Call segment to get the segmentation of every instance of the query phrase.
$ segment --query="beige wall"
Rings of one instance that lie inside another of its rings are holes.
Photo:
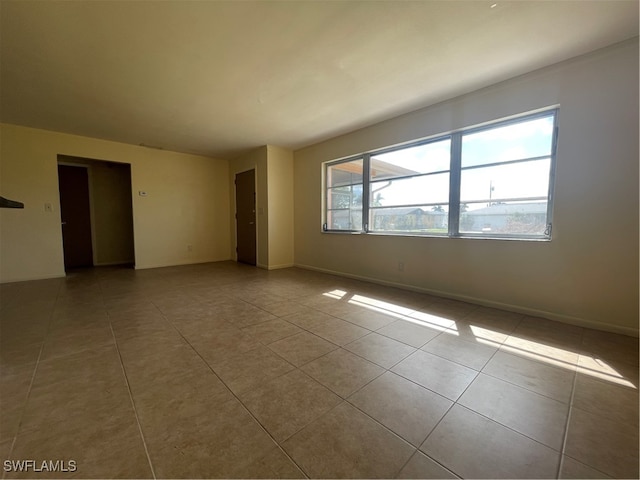
[[[236,248],[236,227],[235,214],[236,210],[235,191],[235,178],[236,174],[255,169],[256,189],[256,234],[257,246],[256,259],[257,265],[267,269],[269,260],[268,221],[267,173],[267,146],[261,146],[229,162],[229,186],[231,211],[230,220],[230,255],[233,260],[237,259]]]
[[[95,246],[94,257],[94,265],[111,265],[135,262],[131,180],[130,170],[128,165],[111,162],[93,162],[91,166],[91,174],[92,222],[94,226],[94,242]]]
[[[253,169],[256,171],[256,206],[257,236],[257,266],[267,269],[275,269],[293,266],[293,152],[280,147],[266,145],[255,149],[229,162],[229,174],[231,217],[230,231],[231,257],[236,259],[236,231],[235,214],[236,208],[234,183],[236,174]]]
[[[131,165],[133,200],[135,255],[136,268],[145,268],[222,260],[229,259],[229,194],[227,162],[204,157],[151,149],[101,140],[3,124],[0,128],[0,192],[2,196],[24,202],[25,210],[0,210],[0,281],[4,282],[64,276],[57,173],[57,155],[65,155],[126,163]],[[52,204],[53,212],[47,212],[44,207],[46,203]],[[147,197],[138,196],[140,190],[149,192]]]
[[[268,193],[269,257],[269,268],[273,269],[293,266],[294,260],[293,208],[293,151],[270,145],[267,147],[268,155],[267,163]]]
[[[300,150],[295,152],[295,261],[297,265],[388,283],[538,315],[566,322],[638,335],[638,216],[638,38],[601,51],[560,64]],[[549,242],[400,237],[366,235],[326,234],[321,232],[321,169],[322,162],[494,120],[556,104],[560,104],[553,240]],[[398,271],[398,262],[404,262],[404,272]]]

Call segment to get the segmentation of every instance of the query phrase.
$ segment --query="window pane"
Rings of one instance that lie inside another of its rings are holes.
[[[416,205],[427,204],[447,204],[449,200],[449,172],[445,173],[429,175],[396,180],[391,180],[372,182],[370,202],[371,207],[388,206]]]
[[[421,174],[449,170],[450,166],[450,139],[398,150],[382,154],[371,155],[370,174],[370,179],[376,180]]]
[[[328,209],[339,209],[357,206],[362,207],[362,184],[356,185],[332,188],[328,189]]]
[[[462,203],[460,210],[460,231],[464,233],[471,233],[491,235],[502,235],[506,234],[523,235],[543,235],[547,224],[547,200],[536,202],[513,202],[497,203],[489,205],[485,203]]]
[[[362,183],[363,177],[363,159],[359,159],[353,161],[345,162],[327,166],[327,187],[334,187],[338,186]]]
[[[335,210],[327,210],[327,228],[331,230],[350,230],[357,231],[362,229],[362,209],[360,208],[343,209]]]
[[[554,119],[554,114],[544,117],[480,131],[476,133],[467,134],[462,136],[462,149],[461,166],[464,167],[551,155]]]
[[[550,158],[532,161],[465,170],[461,171],[461,182],[460,201],[464,203],[482,200],[511,199],[535,197],[547,197],[549,189]]]
[[[374,231],[399,232],[422,234],[448,234],[448,205],[439,205],[437,206],[408,207],[392,208],[373,208],[371,211],[370,230]]]
[[[327,165],[326,172],[326,181],[327,185],[326,196],[327,211],[326,218],[327,230],[345,230],[358,231],[362,230],[363,176],[363,159],[356,160]]]

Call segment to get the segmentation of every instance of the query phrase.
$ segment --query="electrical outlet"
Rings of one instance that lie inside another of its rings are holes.
[[[188,244],[187,246],[187,250],[190,252],[192,252],[193,248],[191,244]]]
[[[398,262],[398,271],[403,272],[404,272],[404,262]]]

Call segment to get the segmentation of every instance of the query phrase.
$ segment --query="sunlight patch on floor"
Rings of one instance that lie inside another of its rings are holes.
[[[580,373],[588,375],[637,390],[637,386],[625,378],[603,360],[593,357],[584,355],[580,355],[577,370]]]
[[[343,298],[347,293],[346,291],[337,289],[332,291],[323,293],[324,296],[335,299],[339,300]]]
[[[373,309],[386,313],[400,315],[408,315],[415,310],[403,306],[361,295],[355,294],[349,301],[349,303],[362,306],[366,308]]]
[[[448,332],[447,327],[436,324],[425,322],[424,320],[416,319],[417,318],[403,316],[401,319],[402,321],[415,324],[424,327],[428,328],[442,332]]]
[[[424,312],[414,312],[409,316],[408,321],[412,321],[414,323],[418,323],[427,327],[433,328],[444,329],[449,328],[455,325],[455,321],[444,317]]]
[[[476,325],[466,325],[474,340],[480,343],[498,348],[503,351],[550,365],[574,371],[620,385],[636,389],[638,387],[601,359],[538,341],[507,334]],[[411,323],[452,335],[461,336],[455,321],[445,317],[424,312],[417,312],[413,309],[389,302],[358,294],[354,294],[348,301],[349,304],[357,306],[398,318]],[[344,299],[348,292],[336,289],[322,295],[339,300]]]

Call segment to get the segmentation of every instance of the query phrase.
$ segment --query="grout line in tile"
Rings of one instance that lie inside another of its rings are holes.
[[[401,439],[405,442],[411,446],[416,450],[419,450],[420,446],[428,436],[427,435],[420,445],[416,446],[407,439],[398,433],[392,430],[370,414],[363,410],[359,407],[351,402],[349,399],[354,395],[364,388],[370,383],[374,381],[375,379],[366,385],[359,389],[348,397],[346,398],[342,398],[342,403],[347,402],[351,406],[359,411],[384,428],[392,433],[397,437]],[[444,413],[447,413],[451,407]],[[384,373],[379,376],[375,378],[377,379]],[[432,432],[430,430],[429,434]]]
[[[560,478],[561,471],[564,464],[564,459],[568,437],[570,423],[573,412],[573,405],[575,396],[578,374],[577,363],[575,366],[573,379],[571,392],[568,404],[568,411],[564,430],[563,435],[563,439],[560,454],[560,458],[556,473],[556,478]],[[582,344],[584,334],[584,330],[582,330],[581,333],[580,343]]]
[[[409,458],[402,466],[396,475],[395,479],[399,473],[405,468],[414,457],[421,454],[425,456],[438,465],[444,469],[449,472],[457,478],[463,478],[458,475],[452,470],[440,462],[424,452],[420,450],[420,447],[417,447],[414,452]]]
[[[395,478],[397,478],[399,474],[414,457],[418,454],[419,450],[419,446],[415,448],[414,447],[414,451],[412,455],[410,455],[408,459],[401,465],[399,469],[396,473],[394,477]]]
[[[481,373],[484,368],[495,355],[499,350],[498,347],[495,352],[493,352],[489,358],[479,370],[475,368],[465,364],[459,362],[454,359],[448,358],[441,355],[436,352],[434,352],[423,350],[424,346],[425,346],[440,336],[438,335],[424,345],[417,349],[425,353],[436,356],[440,358],[456,364],[464,367]],[[461,341],[464,341],[468,343],[474,344],[476,343],[461,339]]]
[[[244,403],[239,397],[216,372],[200,353],[178,329],[175,325],[165,314],[161,312],[162,315],[172,326],[181,337],[198,356],[204,363],[207,367],[225,387],[238,402],[242,407],[254,420],[269,437],[285,456],[308,478],[310,478],[306,471],[286,452],[282,446],[271,434],[259,420]],[[290,370],[271,379],[274,380],[283,376],[294,370]],[[288,363],[293,366],[293,369],[299,369],[294,365]],[[281,359],[285,361],[287,359]]]
[[[568,405],[569,410],[566,418],[566,422],[563,441],[562,449],[560,457],[560,461],[558,467],[557,474],[558,476],[560,471],[561,473],[562,466],[564,459],[566,445],[570,420],[573,407],[572,406],[575,393],[576,384],[577,380],[577,369],[573,367],[574,373],[573,382],[572,386],[570,399]],[[245,276],[243,281],[250,281],[254,280],[259,281],[266,281],[271,278],[284,278],[282,277],[274,276],[273,275],[269,276],[267,274],[263,275],[248,275],[248,274]],[[451,407],[445,413],[433,429],[429,433],[426,438],[427,438],[432,434],[435,429],[449,412],[453,405],[458,404],[458,400],[463,396],[466,391],[470,386],[478,377],[479,373],[474,377],[474,380],[470,383],[469,384],[455,402],[452,402]],[[39,353],[31,380],[29,387],[29,395],[30,395],[37,369],[38,369],[44,347],[44,340],[42,344],[41,344]],[[212,278],[212,273],[221,272],[229,273],[230,276],[232,270],[228,269],[226,269],[226,263],[225,265],[225,269],[219,270],[215,269],[211,270],[212,269],[206,269],[208,270],[202,272],[206,273],[201,277],[204,279],[210,279],[211,276]],[[97,279],[97,283],[99,284],[101,288],[106,285],[106,283],[112,281],[110,280],[116,277],[114,277],[109,275],[105,275]],[[548,398],[552,398],[547,396],[537,392],[533,392],[533,390],[529,390],[528,388],[521,385],[518,385],[498,377],[494,377],[493,375],[489,375],[483,372],[486,375],[490,376],[494,378],[498,378],[501,380],[516,386],[516,387],[521,388],[525,390],[530,391],[538,395],[540,395],[544,396]],[[312,309],[313,309],[342,320],[350,323],[352,323],[347,320],[334,314],[329,313],[312,307],[306,307]],[[493,359],[497,352],[498,351],[503,351],[498,349],[497,349],[491,356],[479,371],[483,371],[486,367],[489,362]],[[200,280],[200,277],[198,277],[198,281],[192,281],[193,285],[206,285],[206,282],[204,280]],[[315,336],[321,338],[326,341],[328,341],[328,340],[312,332],[301,327],[300,327],[302,330]],[[507,335],[507,338],[512,335],[513,335],[513,332],[517,327],[520,324],[522,323],[524,316],[521,316],[518,325],[516,325],[509,335]],[[183,335],[182,335],[179,330],[178,332],[182,337],[191,347],[199,356],[199,354],[197,351]],[[440,333],[431,339],[419,348],[423,348],[424,346],[425,345],[439,337],[444,332],[440,332]],[[58,283],[58,297],[56,297],[56,302],[58,299],[63,285],[62,283]],[[459,319],[461,320],[470,315],[480,307],[476,307],[476,308],[469,312],[464,316]],[[212,372],[217,376],[215,372],[211,366],[200,356],[201,358]],[[11,446],[11,451],[12,451],[15,445],[17,434],[16,434],[13,439]],[[115,337],[115,333],[110,323],[111,328],[111,332],[115,342],[117,347],[117,341]],[[49,329],[51,325],[51,319],[50,317],[47,332],[46,336],[47,335],[49,334]],[[298,295],[295,299],[300,299],[307,296],[308,295]],[[302,372],[303,374],[307,375],[306,372],[302,371],[298,366],[297,370]],[[240,284],[241,282],[234,281],[230,283],[233,284]],[[353,324],[363,328],[369,330],[371,330],[365,327],[361,327],[363,325]],[[188,288],[190,284],[185,286],[181,286],[184,281],[180,284],[181,287]],[[301,473],[302,472],[306,475],[305,471],[299,466]],[[415,384],[423,388],[426,388],[426,389],[431,391],[431,390],[423,386],[418,384]],[[288,281],[293,277],[285,277],[283,277]],[[292,301],[292,298],[286,297],[287,301]],[[386,371],[390,371],[391,370],[384,367],[381,367]],[[361,358],[372,363],[376,363],[370,361],[363,357],[361,357]],[[178,330],[177,329],[170,320],[168,321],[173,325],[174,329]],[[328,355],[328,353],[318,357],[319,358]],[[367,383],[367,385],[373,381],[375,380],[375,378],[373,379]],[[120,358],[121,365],[123,368],[122,358]],[[419,452],[419,447],[414,452],[414,456],[418,450]],[[164,315],[162,311],[161,313],[165,319],[168,319]],[[344,348],[338,345],[337,344],[337,348],[342,348],[345,350]],[[242,273],[246,274],[246,270],[242,270]],[[353,290],[352,286],[349,286],[349,290]],[[261,307],[252,304],[254,307],[261,308]],[[237,272],[239,270],[235,269],[234,268],[233,272]],[[359,356],[361,356],[353,352],[349,352],[351,353]],[[520,432],[516,432],[522,435],[527,436]],[[396,363],[396,365],[404,360],[404,359]],[[278,442],[274,442],[276,443],[276,445],[280,446]],[[147,275],[143,279],[149,278]],[[151,277],[153,279],[157,279],[157,277]],[[553,400],[559,401],[557,399],[553,398]],[[103,301],[104,304],[104,295],[102,299]],[[134,277],[126,277],[129,278],[136,278]],[[280,317],[276,315],[277,318],[282,318]],[[264,426],[261,425],[261,426],[264,430]],[[284,373],[288,375],[289,372]],[[412,380],[406,379],[410,382]],[[561,402],[566,404],[568,402]],[[491,419],[490,420],[495,422],[496,421]],[[467,338],[462,340],[467,340],[468,342]],[[504,345],[504,342],[500,343]],[[229,387],[225,385],[227,389]],[[248,414],[251,414],[250,410]],[[473,412],[477,414],[479,413],[477,412]],[[584,337],[584,329],[583,332],[582,330]],[[316,361],[314,360],[316,359],[312,360],[310,361]],[[293,463],[297,465],[294,461]],[[233,263],[229,263],[230,265]],[[158,307],[154,305],[156,308]],[[333,342],[329,343],[333,344]],[[452,360],[446,359],[450,361]],[[454,361],[454,363],[458,363],[456,362]],[[384,374],[384,372],[380,374]],[[26,406],[26,402],[25,400],[25,404]],[[251,416],[255,419],[255,417]],[[286,456],[286,452],[284,452],[285,454]],[[364,385],[363,387],[360,388],[364,388]],[[241,400],[240,403],[242,404]],[[258,424],[260,424],[259,421]],[[195,271],[197,270],[192,270]],[[106,272],[109,273],[111,272]],[[555,367],[558,368],[560,367]],[[126,371],[125,374],[126,376]],[[376,377],[377,378],[380,376]],[[414,383],[416,382],[411,382]],[[135,405],[134,408],[135,410]],[[466,408],[468,407],[463,407]],[[508,428],[510,427],[505,427]]]
[[[388,369],[357,355],[354,353],[347,350],[342,347],[338,347],[347,353],[358,356],[360,358],[373,365],[383,369],[383,372],[377,375],[355,391],[351,393],[346,397],[342,397],[339,393],[333,392],[341,398],[346,401],[355,394],[386,373]],[[331,353],[333,352],[328,352]],[[325,387],[328,388],[330,387]]]
[[[528,435],[517,430],[496,420],[489,417],[466,406],[456,402],[454,404],[484,418],[509,430],[534,442],[544,447],[557,453],[559,458],[558,463],[563,454],[559,451],[545,444],[540,441],[533,438]]]
[[[396,437],[401,440],[414,449],[414,453],[419,450],[419,446],[417,447],[403,437],[386,426],[366,412],[362,410],[348,400],[349,397],[345,398],[341,397],[337,393],[333,392],[336,395],[342,400],[339,403],[314,419],[301,428],[295,433],[291,435],[285,440],[283,442],[289,439],[309,426],[312,422],[317,420],[322,417],[327,415],[334,410],[345,403],[354,408],[374,422],[385,430],[389,432]],[[404,464],[396,473],[396,475],[404,468]],[[312,377],[308,377],[313,380],[320,383]],[[414,455],[412,454],[409,459]]]
[[[138,429],[143,445],[147,459],[153,478],[156,479],[156,475],[150,455],[144,433],[142,428],[133,396],[131,390],[130,384],[123,361],[122,357],[111,322],[109,325],[111,330],[118,357],[127,388],[127,390],[135,418]]]
[[[503,378],[491,374],[484,371],[489,362],[486,363],[484,368],[478,372],[498,380],[505,382],[533,393],[556,401],[565,404],[569,404],[571,398],[567,401],[563,401],[545,394],[538,392],[527,387],[513,382]],[[517,356],[523,359],[530,360],[538,364],[545,366],[553,367],[563,371],[568,370],[553,365],[549,365],[533,360],[523,357]]]
[[[56,298],[51,309],[44,336],[42,340],[29,385],[24,403],[20,411],[17,431],[13,437],[8,455],[11,457],[20,432],[25,411],[26,411],[31,393],[44,348],[45,343],[50,331],[53,320],[56,305],[59,301],[61,288],[62,288],[62,283],[58,281],[58,288],[56,294]],[[7,471],[3,471],[2,479],[6,478]]]
[[[271,344],[291,337],[301,332],[296,332],[286,335],[286,336],[270,342],[268,343],[264,343],[256,338],[256,340],[265,346],[269,346]],[[276,318],[267,321],[273,321],[278,320],[283,321],[298,328],[302,328],[280,317],[276,316]],[[262,323],[248,326],[240,328],[239,330],[243,331],[247,329],[255,326],[262,325]],[[254,337],[256,336],[248,332],[242,332]]]
[[[433,433],[442,422],[449,413],[454,406],[457,405],[457,402],[452,402],[451,404],[438,421],[429,432],[424,439],[421,444],[417,447],[417,451],[422,452],[430,458],[433,458],[420,450],[421,447]],[[459,475],[451,468],[446,466],[440,462],[435,459],[432,459],[437,463],[453,473],[462,479],[461,475]],[[446,399],[450,401],[452,400]]]
[[[357,338],[354,342],[351,342],[342,347],[340,347],[348,352],[353,354],[368,362],[373,364],[388,371],[389,371],[396,366],[417,352],[415,351],[410,353],[389,367],[386,367],[367,358],[363,356],[356,352],[354,352],[343,347],[350,345],[348,344],[353,343],[358,340]],[[368,336],[368,334],[364,336]],[[363,338],[365,337],[360,337]],[[411,347],[414,348],[416,347]]]
[[[478,415],[483,417],[492,422],[502,426],[541,445],[554,451],[562,455],[562,452],[532,437],[527,434],[517,430],[514,428],[499,421],[471,408],[456,401],[455,404],[468,410]]]
[[[11,458],[17,439],[20,434],[20,432],[25,411],[26,411],[37,371],[40,362],[40,358],[42,354],[44,347],[44,340],[40,346],[40,350],[38,355],[27,391],[27,395],[24,399],[24,404],[20,410],[17,430],[12,439],[10,448],[8,454],[8,458]],[[3,471],[2,479],[6,478],[7,471]]]
[[[396,338],[390,336],[384,333],[379,331],[391,324],[389,324],[384,326],[377,330],[373,331],[373,333],[377,333],[388,338],[409,346],[418,350],[422,349],[422,348],[432,340],[436,338],[442,334],[444,332],[440,332],[439,334],[417,347],[413,345],[407,343],[403,341]],[[401,318],[395,321],[397,321],[402,320]]]
[[[462,392],[455,401],[441,395],[428,388],[416,383],[411,380],[407,378],[406,380],[411,381],[417,385],[441,396],[447,400],[452,402],[449,407],[439,420],[433,427],[427,435],[420,446],[418,446],[418,450],[421,451],[420,449],[421,445],[425,442],[449,413],[454,406],[457,405],[483,417],[504,427],[528,438],[528,436],[521,433],[486,416],[459,403],[458,403],[460,399],[476,380],[482,372],[478,371],[473,379]],[[453,470],[447,467],[436,460],[432,459],[445,468],[459,477],[463,478]],[[539,443],[537,440],[531,439]],[[431,457],[425,453],[430,459]],[[547,445],[541,444],[545,446]]]
[[[341,346],[334,343],[316,334],[301,327],[298,327],[303,329],[304,332],[312,335],[333,345],[337,347],[332,350],[321,355],[298,366],[295,366],[295,368],[300,369],[304,366],[321,358],[322,358],[335,351],[342,348]],[[284,360],[287,361],[286,359],[269,347],[271,344],[265,346],[271,351],[276,354]],[[298,332],[301,333],[303,332]]]

